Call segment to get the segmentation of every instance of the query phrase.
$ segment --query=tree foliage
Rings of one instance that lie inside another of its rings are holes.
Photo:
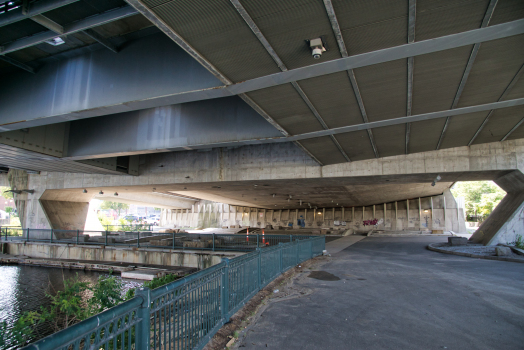
[[[488,216],[502,200],[506,193],[501,189],[492,181],[472,181],[470,182],[459,182],[455,184],[451,190],[452,193],[455,198],[463,197],[465,200],[465,206],[466,214],[470,216],[475,215]]]
[[[121,210],[128,210],[129,208],[129,204],[122,203],[116,202],[107,201],[103,201],[101,204],[100,208],[103,209],[110,209],[115,210],[119,213],[117,214],[120,215]]]
[[[0,186],[0,195],[6,199],[13,199],[13,192],[5,192],[11,190],[11,188],[9,187]]]
[[[114,276],[110,275],[104,275],[99,277],[96,283],[92,284],[80,281],[77,274],[75,278],[64,280],[64,290],[56,292],[52,295],[46,294],[51,301],[48,306],[41,306],[39,311],[30,311],[23,313],[19,319],[9,328],[6,321],[0,323],[0,349],[9,346],[20,346],[44,337],[38,332],[43,324],[51,325],[53,331],[57,332],[83,320],[106,310],[134,297],[136,288],[131,288],[124,295],[124,286],[121,280]],[[174,275],[167,275],[144,283],[144,287],[154,289],[174,281],[181,277]],[[115,348],[121,348],[116,342]],[[112,342],[109,347],[113,348]]]

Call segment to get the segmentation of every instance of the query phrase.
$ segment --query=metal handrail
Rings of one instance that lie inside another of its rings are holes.
[[[253,252],[231,259],[225,258],[218,264],[153,290],[146,288],[139,288],[136,293],[136,297],[55,334],[49,336],[23,348],[25,350],[65,349],[70,350],[99,349],[99,348],[155,350],[168,349],[201,350],[222,325],[228,322],[231,316],[259,291],[279,275],[295,265],[321,254],[325,248],[325,237],[321,236],[279,244],[270,248],[258,248]],[[294,263],[286,267],[283,263],[285,250],[288,254],[287,259],[292,258]]]

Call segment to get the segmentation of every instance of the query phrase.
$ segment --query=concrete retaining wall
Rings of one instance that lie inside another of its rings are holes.
[[[8,254],[15,255],[24,255],[35,258],[85,260],[103,262],[121,262],[152,265],[177,266],[192,267],[203,269],[220,263],[222,257],[227,257],[232,258],[238,255],[232,253],[222,254],[206,252],[182,251],[163,249],[124,248],[116,247],[92,246],[85,246],[69,244],[42,244],[29,242],[27,243],[10,242],[8,243],[2,243],[2,251]]]
[[[235,206],[219,203],[204,201],[195,204],[192,209],[162,210],[160,225],[165,227],[182,228],[200,228],[241,227],[255,227],[264,228],[269,225],[299,229],[297,219],[304,219],[306,228],[352,229],[360,231],[368,231],[373,229],[397,231],[402,230],[414,231],[419,230],[439,230],[459,232],[466,232],[463,208],[457,209],[457,204],[450,191],[446,190],[443,195],[421,198],[419,208],[419,199],[409,200],[409,215],[407,215],[408,201],[401,201],[365,207],[341,208],[300,209],[292,210],[269,210],[256,208]],[[377,219],[377,226],[364,225],[364,221]],[[384,204],[387,209],[384,217]]]

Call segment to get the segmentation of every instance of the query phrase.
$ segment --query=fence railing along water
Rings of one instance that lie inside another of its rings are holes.
[[[2,227],[0,231],[0,241],[7,241],[51,243],[124,247],[134,247],[191,250],[234,251],[250,251],[260,247],[267,247],[293,241],[311,238],[311,235],[275,235],[253,234],[225,234],[203,233],[169,233],[146,231],[93,231],[46,229],[29,229]]]
[[[90,349],[149,350],[183,350],[202,349],[215,333],[251,298],[280,274],[301,262],[322,254],[325,247],[325,237],[310,237],[304,239],[263,248],[232,259],[223,259],[221,263],[156,289],[139,288],[134,298],[117,306],[23,348],[25,350],[79,350]]]

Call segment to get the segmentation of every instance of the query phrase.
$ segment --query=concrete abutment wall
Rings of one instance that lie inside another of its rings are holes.
[[[463,208],[457,208],[457,204],[450,191],[446,190],[443,195],[406,200],[369,206],[344,208],[340,207],[335,208],[299,209],[276,209],[272,210],[248,207],[234,206],[226,204],[203,201],[194,205],[192,209],[166,210],[162,211],[160,226],[179,228],[262,227],[273,226],[299,228],[298,219],[303,219],[307,229],[324,228],[339,230],[352,229],[358,231],[381,230],[398,231],[440,230],[445,231],[466,232]],[[364,221],[372,221],[377,220],[377,225],[365,225]]]

